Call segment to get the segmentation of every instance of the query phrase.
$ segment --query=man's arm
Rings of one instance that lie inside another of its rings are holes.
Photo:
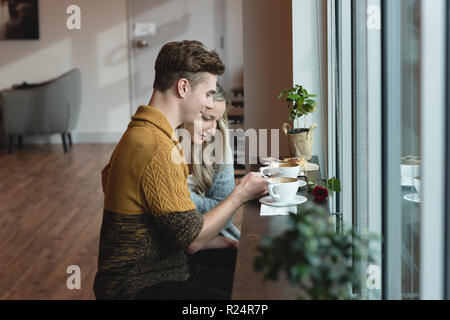
[[[167,245],[182,250],[188,246],[196,239],[202,228],[203,222],[203,218],[198,212],[194,203],[190,200],[186,177],[183,165],[173,161],[170,147],[162,143],[158,145],[152,158],[143,170],[141,181],[141,187],[146,203],[148,212],[153,218],[159,229],[161,234],[167,241]]]
[[[203,217],[197,212],[195,204],[190,199],[190,194],[187,183],[187,178],[184,174],[182,166],[172,161],[172,150],[163,144],[160,144],[156,153],[144,170],[142,180],[142,186],[150,212],[164,235],[172,244],[188,253],[192,254],[205,247],[227,224],[234,212],[245,202],[264,195],[267,191],[267,182],[260,173],[250,173],[246,175],[228,197],[216,207],[208,212]]]
[[[225,227],[233,214],[242,204],[248,201],[263,196],[267,191],[267,181],[258,173],[253,172],[246,175],[241,182],[232,192],[232,193],[217,206],[205,214],[203,218],[203,226],[197,238],[185,250],[186,253],[192,254],[204,248],[213,238],[219,234],[221,230]]]
[[[220,235],[215,237],[207,244],[201,249],[203,250],[214,249],[229,248],[233,248],[237,249],[239,245],[239,241],[235,240],[234,240]]]

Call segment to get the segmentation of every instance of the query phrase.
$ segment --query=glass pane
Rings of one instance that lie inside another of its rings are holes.
[[[446,37],[447,41],[447,116],[447,123],[450,123],[450,3],[447,2],[447,33]],[[446,218],[446,284],[446,299],[450,301],[450,218],[447,213]],[[446,163],[450,163],[450,126],[447,126],[447,158]],[[450,212],[450,188],[447,183],[447,192],[446,213]],[[450,182],[450,168],[447,166],[446,176],[446,180]]]
[[[381,27],[381,0],[367,0],[366,18],[367,22],[366,26],[367,32],[367,120],[368,166],[368,212],[368,229],[378,235],[382,235],[382,196],[381,192],[382,188],[382,182],[380,172],[382,171],[381,124],[382,104],[381,100],[382,94],[382,50]],[[376,260],[372,265],[367,268],[373,272],[368,276],[372,276],[382,268],[382,247],[381,242],[371,243],[371,248],[377,253]],[[376,283],[368,286],[368,299],[382,299],[382,285]],[[381,281],[380,276],[376,280]],[[381,271],[377,275],[381,276]]]
[[[401,120],[401,159],[400,170],[402,194],[402,292],[402,299],[419,299],[420,245],[420,174],[421,170],[420,147],[420,46],[420,0],[402,1],[401,28],[402,37],[401,52],[402,87],[401,92],[402,99]]]
[[[382,226],[381,165],[382,161],[381,154],[381,82],[382,72],[381,55],[382,51],[381,34],[381,0],[370,0],[364,1],[352,0],[353,22],[353,37],[352,41],[353,53],[353,199],[353,225],[360,231],[368,230],[381,236]],[[372,242],[371,246],[377,254],[375,262],[370,265],[362,260],[360,268],[364,280],[360,297],[364,299],[381,299],[381,256],[382,252],[381,243]]]

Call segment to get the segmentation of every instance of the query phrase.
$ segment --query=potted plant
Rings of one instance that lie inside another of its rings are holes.
[[[264,239],[262,246],[258,247],[259,254],[254,261],[255,271],[263,273],[265,281],[277,279],[280,272],[284,272],[292,285],[297,289],[298,299],[324,299],[328,300],[341,299],[350,299],[354,298],[351,288],[356,292],[360,292],[362,279],[359,268],[355,267],[361,259],[372,264],[374,260],[374,252],[369,247],[370,240],[379,238],[372,234],[362,235],[352,230],[348,230],[342,233],[335,233],[328,213],[320,207],[314,207],[303,213],[290,216],[290,227],[284,233],[277,237]]]
[[[284,99],[288,104],[290,119],[294,121],[304,116],[305,122],[304,128],[296,128],[292,129],[288,123],[283,123],[283,130],[288,138],[288,143],[291,156],[296,157],[303,157],[307,160],[310,160],[312,156],[313,134],[314,130],[317,128],[317,124],[313,123],[310,128],[306,128],[307,115],[315,111],[317,103],[314,99],[318,96],[309,93],[302,85],[295,85],[295,86],[284,91],[279,95],[278,99]]]

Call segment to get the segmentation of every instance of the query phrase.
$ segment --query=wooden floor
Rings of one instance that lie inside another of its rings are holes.
[[[115,145],[73,145],[70,153],[64,155],[61,145],[27,146],[15,151],[13,155],[7,155],[5,149],[0,149],[0,233],[1,237],[0,248],[0,299],[93,299],[92,285],[97,267],[98,241],[103,207],[100,172],[108,160]],[[69,265],[78,265],[81,270],[81,290],[69,290],[66,285],[67,278],[71,275],[65,272]]]
[[[80,144],[73,146],[69,154],[64,154],[61,145],[27,146],[17,150],[11,155],[7,155],[5,148],[0,150],[0,299],[93,299],[92,285],[97,268],[98,242],[103,210],[103,197],[100,172],[109,159],[115,145],[103,144]],[[65,272],[70,265],[78,265],[81,271],[81,290],[68,290],[66,283],[70,275]],[[235,224],[239,227],[242,220],[241,209],[235,216]]]

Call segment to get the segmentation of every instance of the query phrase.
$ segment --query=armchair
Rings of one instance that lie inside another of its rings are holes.
[[[4,134],[9,137],[9,153],[13,153],[14,137],[18,136],[20,142],[23,135],[34,135],[61,134],[65,154],[67,151],[66,134],[69,140],[69,144],[72,145],[71,132],[75,127],[78,121],[81,102],[81,73],[79,69],[74,69],[54,79],[41,84],[7,90],[0,92],[3,103],[3,126]]]

